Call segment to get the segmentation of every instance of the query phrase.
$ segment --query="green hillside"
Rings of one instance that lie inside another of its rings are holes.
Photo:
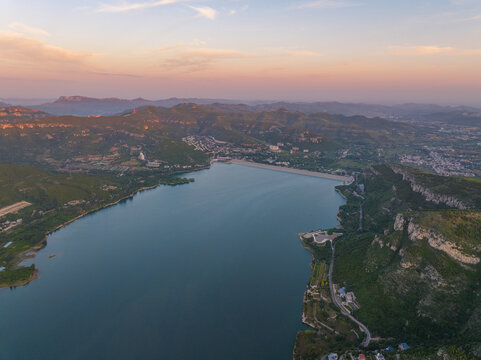
[[[339,240],[335,271],[335,281],[348,286],[356,292],[361,307],[356,313],[359,319],[366,324],[373,333],[383,338],[391,338],[419,345],[424,343],[435,346],[439,344],[475,341],[481,334],[480,302],[481,288],[479,281],[481,274],[480,258],[481,254],[481,213],[473,210],[445,210],[447,206],[428,201],[419,193],[412,191],[411,184],[386,166],[379,166],[363,173],[362,180],[366,189],[364,202],[351,194],[356,191],[355,184],[341,189],[349,200],[341,213],[342,223],[351,234]],[[457,189],[451,194],[464,194],[463,184],[472,185],[471,180],[430,176],[431,184],[443,184],[445,189]],[[363,231],[358,231],[358,223],[353,223],[349,218],[363,202]]]
[[[298,167],[322,171],[342,169],[349,171],[358,171],[376,163],[397,161],[400,153],[409,153],[428,144],[444,144],[446,140],[435,128],[360,116],[347,116],[324,113],[305,113],[280,109],[269,111],[255,111],[255,107],[245,111],[245,106],[203,105],[185,103],[167,109],[150,106],[115,116],[94,116],[86,117],[64,116],[9,121],[3,125],[2,132],[4,136],[0,137],[0,162],[31,164],[52,169],[69,168],[69,161],[82,156],[119,154],[116,159],[102,159],[107,165],[100,167],[108,171],[138,156],[140,151],[150,154],[147,161],[158,161],[170,166],[194,166],[207,163],[207,156],[189,147],[182,147],[182,139],[187,136],[204,136],[227,142],[233,147],[253,147],[278,143],[289,144],[282,154],[275,155],[276,161],[289,162]],[[262,150],[260,156],[252,156],[253,161],[266,161],[272,154]],[[293,154],[289,152],[291,148],[306,150],[317,155]],[[93,166],[84,170],[89,170],[100,166]],[[140,149],[133,154],[132,148]]]
[[[449,198],[457,199],[463,207],[481,209],[481,179],[473,177],[472,178],[464,177],[448,177],[438,176],[428,172],[421,170],[399,165],[393,165],[392,168],[398,173],[403,174],[403,177],[413,185],[419,188],[417,191],[422,192],[425,188],[440,202],[444,203],[449,202]],[[454,205],[447,204],[453,207]]]
[[[80,174],[71,175],[55,174],[49,173],[36,168],[25,166],[19,166],[0,164],[0,207],[6,206],[12,203],[24,200],[34,204],[34,208],[39,210],[46,209],[53,205],[62,205],[69,201],[77,199],[104,199],[110,196],[109,193],[101,190],[101,185],[120,185],[120,182],[112,178],[101,176],[94,177]],[[47,198],[52,203],[44,203]]]
[[[338,190],[346,197],[347,203],[341,207],[338,215],[345,234],[336,240],[336,251],[333,282],[354,292],[359,306],[352,314],[369,328],[373,339],[367,350],[376,350],[406,342],[414,349],[402,354],[401,359],[441,359],[438,354],[458,354],[445,359],[475,359],[480,354],[481,324],[481,236],[481,212],[475,207],[463,210],[455,209],[436,198],[431,194],[449,194],[450,201],[458,196],[462,197],[478,185],[478,181],[468,178],[441,177],[405,167],[401,173],[398,166],[379,165],[368,169],[358,176],[358,182],[345,186],[339,186]],[[312,351],[309,358],[314,359],[331,351],[340,351],[339,344],[346,342],[350,333],[341,333],[338,338],[327,341],[329,333],[321,329],[316,333],[298,333],[296,349],[300,352]],[[326,261],[324,248],[313,247],[314,261]],[[332,326],[332,315],[317,319]],[[423,191],[413,185],[413,180],[423,184]],[[343,344],[343,351],[357,345]],[[320,309],[330,304],[320,300]],[[388,359],[396,356],[385,354]],[[406,174],[413,175],[407,179]]]

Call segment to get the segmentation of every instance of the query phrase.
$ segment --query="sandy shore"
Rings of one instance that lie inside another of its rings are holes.
[[[350,176],[342,176],[325,173],[316,172],[305,170],[276,166],[258,163],[242,160],[233,159],[227,163],[230,163],[255,167],[272,170],[285,172],[309,176],[334,180],[341,181],[348,183],[352,182],[353,178]]]

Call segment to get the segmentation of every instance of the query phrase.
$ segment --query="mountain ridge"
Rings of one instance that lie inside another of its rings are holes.
[[[323,112],[348,116],[361,115],[368,117],[384,117],[390,119],[408,119],[412,117],[418,117],[436,113],[446,113],[456,111],[481,112],[481,109],[468,106],[447,106],[431,104],[420,104],[410,103],[395,105],[383,105],[364,103],[345,103],[333,101],[324,102],[320,101],[315,102],[265,101],[247,101],[227,99],[203,98],[182,98],[174,97],[157,100],[151,100],[142,98],[126,99],[113,97],[107,98],[97,98],[75,95],[73,96],[61,96],[54,101],[37,105],[29,105],[28,107],[38,109],[56,115],[78,115],[82,116],[95,115],[112,115],[130,110],[134,108],[145,106],[172,107],[182,103],[194,103],[201,105],[216,104],[218,107],[237,111],[248,112],[271,111],[281,109],[285,109],[293,112],[298,111],[309,114]]]

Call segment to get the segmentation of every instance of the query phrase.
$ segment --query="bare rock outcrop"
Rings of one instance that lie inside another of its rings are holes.
[[[427,229],[415,223],[411,220],[408,226],[408,232],[410,240],[415,241],[426,239],[431,247],[444,252],[448,255],[455,260],[464,264],[468,264],[472,265],[477,264],[481,261],[479,257],[473,255],[467,254],[458,248],[455,243],[451,242],[446,239],[442,235],[435,232],[433,230]]]
[[[404,216],[400,213],[398,214],[397,214],[394,225],[394,230],[398,231],[402,231],[403,230],[405,225],[405,221]]]
[[[415,192],[422,194],[427,201],[430,201],[436,204],[444,204],[450,207],[460,209],[462,210],[471,208],[470,206],[464,202],[452,196],[443,194],[436,193],[432,190],[428,189],[416,182],[415,177],[403,168],[396,166],[391,166],[392,170],[397,174],[401,174],[404,180],[409,182],[412,190]]]

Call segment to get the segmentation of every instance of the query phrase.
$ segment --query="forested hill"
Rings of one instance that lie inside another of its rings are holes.
[[[234,112],[221,109],[215,105],[200,105],[188,103],[178,105],[168,109],[151,106],[119,115],[103,117],[99,116],[81,117],[69,116],[45,117],[45,113],[29,110],[21,113],[13,121],[10,113],[0,118],[3,136],[0,140],[0,161],[41,164],[47,160],[53,164],[66,161],[74,156],[105,155],[114,148],[142,146],[148,156],[158,160],[173,163],[192,165],[196,162],[202,161],[199,155],[182,142],[182,138],[190,135],[209,136],[236,146],[240,145],[273,144],[280,142],[290,143],[296,146],[324,152],[333,151],[342,147],[355,145],[368,146],[389,142],[401,143],[414,136],[415,130],[411,125],[391,122],[380,118],[373,119],[360,116],[350,117],[322,113],[309,115],[281,110],[270,112]],[[161,149],[165,150],[160,158]]]
[[[147,158],[182,166],[192,166],[197,160],[192,148],[185,146],[185,136],[204,137],[186,141],[191,145],[197,143],[196,149],[224,157],[247,157],[255,161],[276,163],[318,171],[358,171],[373,164],[399,162],[411,164],[443,174],[481,176],[481,160],[478,148],[480,127],[455,127],[433,122],[404,122],[388,120],[378,117],[336,115],[324,112],[306,113],[284,109],[251,111],[257,107],[243,105],[182,103],[168,108],[150,106],[142,107],[112,116],[50,116],[42,112],[25,109],[0,115],[0,125],[4,137],[0,139],[0,161],[42,165],[48,158],[53,167],[62,165],[73,156],[108,155],[109,150],[120,146],[141,148],[149,153]],[[226,142],[222,150],[205,144],[213,141]],[[159,157],[162,149],[167,149],[164,155]],[[178,152],[181,148],[187,156]],[[63,151],[55,151],[53,146]]]
[[[338,242],[335,269],[335,282],[344,285],[355,292],[361,307],[355,314],[371,331],[373,335],[383,339],[380,344],[372,345],[380,348],[385,344],[394,344],[405,341],[415,348],[410,358],[433,359],[438,351],[453,346],[461,353],[479,355],[477,343],[481,337],[481,283],[481,205],[479,198],[481,183],[478,179],[437,176],[406,167],[394,166],[374,166],[359,176],[358,183],[338,188],[348,199],[346,206],[341,207],[339,216],[347,234]],[[361,218],[359,213],[361,206],[364,212]]]
[[[36,110],[31,109],[19,106],[5,106],[0,108],[0,122],[4,122],[14,120],[29,120],[41,118],[51,117],[51,115],[42,111]],[[0,102],[0,106],[2,105]]]

